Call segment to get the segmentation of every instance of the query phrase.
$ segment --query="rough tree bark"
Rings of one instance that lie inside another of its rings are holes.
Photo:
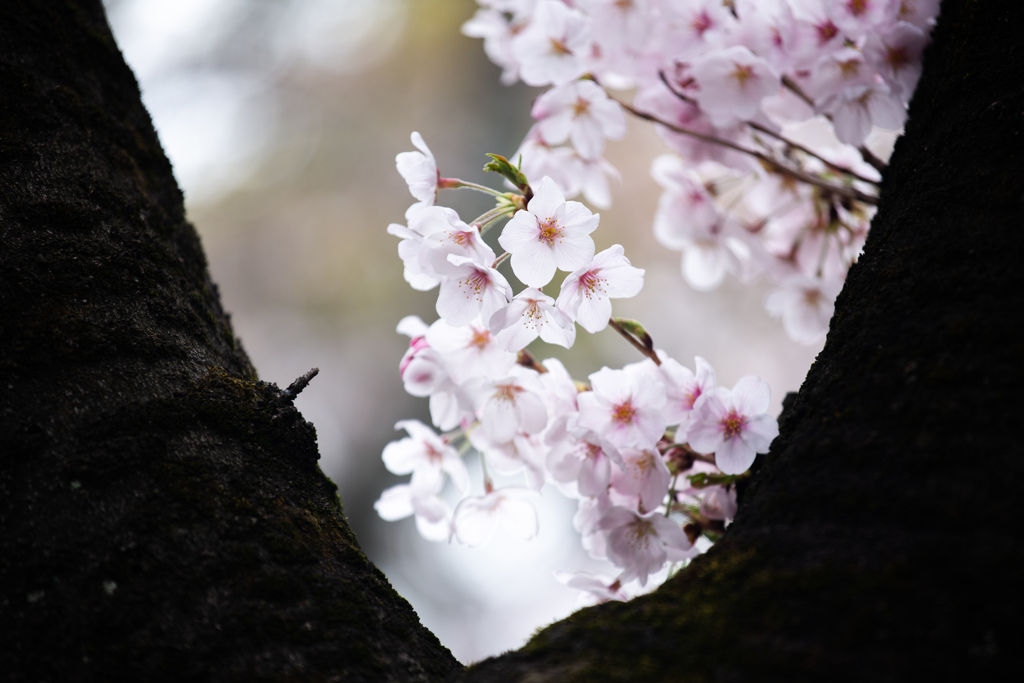
[[[230,679],[301,680],[847,680],[968,679],[1024,668],[1016,651],[1020,637],[1024,455],[1011,426],[1020,414],[1024,348],[1021,338],[1024,181],[1015,164],[1024,156],[1024,51],[1018,41],[1024,10],[1020,3],[946,1],[906,130],[884,179],[882,203],[865,251],[840,298],[826,345],[797,396],[788,399],[780,437],[744,491],[740,515],[720,543],[660,591],[635,601],[587,609],[539,633],[524,649],[462,671],[358,550],[331,485],[319,471],[313,432],[276,387],[258,382],[220,307],[196,238],[135,86],[110,37],[98,0],[52,3],[18,0],[0,8],[0,608],[0,668],[11,680]]]
[[[113,41],[100,0],[49,2],[5,0],[0,9],[0,515],[0,673],[8,680],[437,680],[460,667],[361,552],[342,514],[335,486],[319,471],[315,432],[276,386],[259,381],[222,311],[195,230],[185,219],[183,201],[130,72]]]

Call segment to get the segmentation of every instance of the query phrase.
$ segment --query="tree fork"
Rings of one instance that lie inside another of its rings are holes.
[[[441,680],[460,667],[360,550],[343,516],[335,486],[320,472],[314,429],[290,404],[312,373],[285,391],[258,379],[219,302],[197,235],[185,217],[183,200],[139,96],[137,84],[113,41],[100,0],[57,2],[9,0],[0,7],[0,388],[0,669],[6,681],[218,680]]]

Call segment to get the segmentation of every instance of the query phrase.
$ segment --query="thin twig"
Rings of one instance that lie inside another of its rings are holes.
[[[826,159],[808,148],[773,131],[769,128],[755,122],[750,121],[746,123],[751,127],[763,133],[780,141],[789,147],[797,150],[817,159],[833,170],[837,172],[845,174],[864,182],[879,185],[881,181],[868,178],[859,174],[852,170],[841,166]]]
[[[869,150],[865,146],[861,145],[858,150],[863,160],[881,173],[887,168],[887,164],[875,155]],[[814,102],[802,89],[799,85],[787,76],[783,76],[782,81],[783,85],[810,106],[816,109]],[[832,115],[824,112],[824,116],[830,121],[834,123]]]
[[[283,393],[284,398],[289,401],[294,400],[297,396],[310,382],[318,373],[319,369],[314,367],[294,381]]]
[[[878,198],[853,188],[835,186],[802,171],[788,167],[777,160],[762,153],[724,139],[680,127],[661,120],[655,116],[639,110],[626,103],[617,101],[622,107],[637,117],[662,125],[675,132],[693,137],[713,144],[717,144],[741,153],[749,155],[773,167],[782,173],[802,182],[818,187],[835,195],[859,201],[872,205],[877,205]]]
[[[661,362],[654,350],[645,346],[644,344],[626,330],[613,318],[609,320],[609,326],[613,328],[641,353],[652,360],[655,364],[660,366]]]

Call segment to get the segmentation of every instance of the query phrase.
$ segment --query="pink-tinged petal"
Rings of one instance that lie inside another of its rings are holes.
[[[410,488],[408,484],[400,484],[384,490],[378,500],[374,503],[374,507],[380,517],[386,521],[396,521],[408,517],[414,513]]]
[[[752,416],[766,413],[770,404],[770,385],[757,377],[752,375],[741,378],[732,389],[732,397],[733,405],[742,416]]]
[[[761,414],[747,419],[742,432],[741,436],[756,453],[767,453],[771,443],[779,434],[777,419],[766,414]]]
[[[754,461],[756,456],[755,451],[739,437],[732,437],[724,441],[715,452],[716,465],[725,474],[737,475],[747,471]]]

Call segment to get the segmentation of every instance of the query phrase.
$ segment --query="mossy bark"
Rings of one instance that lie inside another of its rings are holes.
[[[315,432],[274,384],[261,383],[231,331],[178,189],[131,74],[114,42],[99,0],[7,0],[0,5],[0,673],[9,681],[217,680],[441,680],[460,666],[361,552],[344,518],[334,485],[319,471]]]
[[[1024,228],[1024,49],[1021,42],[1024,2],[945,1],[903,139],[899,140],[884,179],[881,204],[862,258],[852,270],[837,305],[826,345],[797,395],[788,399],[779,437],[742,494],[740,513],[719,544],[656,593],[625,604],[608,604],[582,611],[542,631],[521,650],[471,667],[460,681],[800,681],[1019,680],[1024,667],[1021,651],[1024,563],[1024,448],[1015,426],[1022,416],[1024,379]]]

